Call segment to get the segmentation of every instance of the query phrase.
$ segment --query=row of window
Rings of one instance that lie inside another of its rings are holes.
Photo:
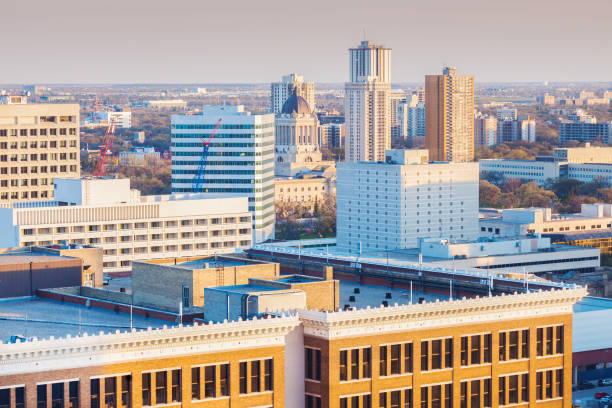
[[[12,136],[10,137],[25,136],[44,136],[51,135],[49,136],[64,135],[77,135],[77,128],[44,128],[38,129],[32,128],[30,129],[0,129],[0,137],[5,137]]]
[[[379,345],[379,373],[381,377],[392,375],[399,375],[413,372],[413,342]],[[339,350],[339,371],[340,381],[356,380],[366,378],[371,378],[371,359],[372,347]],[[453,338],[422,340],[420,350],[421,371],[453,368]],[[461,366],[485,364],[491,363],[492,357],[492,333],[483,333],[469,336],[462,336],[460,340],[460,356]],[[498,348],[499,356],[499,361],[506,361],[529,358],[529,329],[498,332],[499,340]],[[537,356],[545,356],[563,354],[563,341],[564,331],[562,325],[537,328],[536,336],[537,340],[536,348]],[[320,380],[321,350],[305,347],[305,374],[307,379]]]
[[[48,191],[24,191],[18,192],[14,191],[9,193],[10,192],[0,192],[0,200],[7,200],[12,199],[10,200],[27,199],[45,199],[50,198],[53,194],[53,189]]]
[[[171,124],[171,129],[216,129],[214,128],[223,129],[257,129],[272,128],[276,125],[272,121],[271,123],[259,124],[220,124],[217,128],[216,124]]]
[[[77,160],[77,152],[71,152],[69,153],[53,153],[29,154],[21,153],[23,154],[0,155],[0,162],[4,162],[31,161],[44,161],[51,160],[49,161],[66,160]]]
[[[54,173],[58,172],[58,168],[62,172],[70,171],[71,172],[77,172],[77,165],[71,165],[68,167],[65,165],[59,166],[53,165],[51,166],[33,166],[29,167],[25,166],[17,167],[0,167],[0,175],[15,174],[30,174],[47,173],[49,172]],[[46,179],[41,179],[41,181],[45,181],[46,186]],[[51,181],[51,179],[48,180]]]
[[[34,141],[26,142],[28,141],[16,142],[18,141],[10,142],[0,142],[0,150],[9,149],[27,149],[48,148],[64,148],[68,147],[77,148],[77,140],[71,140],[49,141],[43,140],[41,141]]]
[[[499,406],[524,403],[529,403],[529,375],[525,373],[499,377],[498,400]],[[460,382],[460,408],[481,408],[492,407],[491,378],[485,378],[464,381]],[[453,391],[452,382],[443,384],[420,386],[420,408],[453,408]],[[537,386],[536,397],[538,401],[563,397],[563,369],[537,372]],[[413,408],[413,388],[379,392],[379,408]],[[340,397],[340,408],[371,408],[371,394],[366,394]],[[320,408],[320,397],[306,394],[306,408]]]

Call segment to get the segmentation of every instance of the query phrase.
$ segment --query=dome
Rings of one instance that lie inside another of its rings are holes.
[[[287,99],[283,105],[281,113],[284,114],[311,114],[311,110],[307,101],[301,96],[297,95],[294,93]]]

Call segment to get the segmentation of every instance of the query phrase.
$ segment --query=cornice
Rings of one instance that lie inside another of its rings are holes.
[[[254,347],[283,346],[288,333],[300,324],[297,314],[241,321],[227,322],[203,325],[168,327],[157,329],[138,330],[92,335],[87,334],[77,337],[53,338],[29,341],[22,343],[0,345],[0,374],[5,375],[29,372],[102,365],[157,358],[166,358],[175,356],[228,351]]]
[[[332,312],[299,311],[299,315],[304,327],[304,333],[327,339],[380,334],[401,331],[405,331],[498,321],[502,320],[517,319],[556,314],[572,313],[573,304],[588,294],[586,288],[578,288],[542,291],[527,293],[445,301],[438,300],[429,303],[384,307]]]

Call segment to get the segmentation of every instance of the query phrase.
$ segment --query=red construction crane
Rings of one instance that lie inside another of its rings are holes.
[[[109,112],[109,125],[105,133],[103,141],[93,174],[94,176],[99,177],[105,176],[104,175],[105,166],[104,168],[105,161],[107,154],[111,149],[113,142],[116,125],[116,117]]]
[[[202,154],[199,165],[193,180],[192,187],[192,192],[201,192],[202,186],[204,183],[205,170],[209,147],[212,140],[215,134],[221,123],[222,119],[220,117],[211,133],[208,139],[202,138],[201,139],[203,146]]]

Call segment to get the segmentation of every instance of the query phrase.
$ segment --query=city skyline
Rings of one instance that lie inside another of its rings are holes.
[[[531,4],[522,0],[513,3],[513,7],[477,0],[456,4],[446,1],[424,3],[387,1],[379,4],[374,12],[363,5],[341,1],[322,7],[323,2],[315,1],[309,8],[289,10],[291,18],[277,18],[283,7],[275,0],[260,4],[243,3],[239,14],[228,4],[209,5],[190,0],[183,0],[170,7],[158,0],[147,2],[136,0],[126,4],[109,1],[105,3],[85,4],[71,0],[59,0],[52,5],[38,0],[3,2],[0,11],[7,19],[7,30],[19,35],[5,36],[0,41],[6,59],[20,62],[3,67],[3,83],[264,83],[276,80],[281,72],[299,72],[314,82],[344,82],[348,76],[345,50],[364,38],[394,49],[392,65],[395,82],[421,82],[426,74],[439,71],[441,66],[449,64],[474,74],[479,82],[604,81],[608,78],[605,59],[598,64],[586,64],[567,58],[567,51],[579,49],[582,55],[604,56],[610,29],[605,22],[609,5],[605,0],[592,0],[578,9],[570,1],[554,2],[547,0]],[[580,38],[559,21],[581,27]],[[316,30],[293,30],[316,22]],[[449,43],[449,38],[458,44],[473,44],[472,48],[456,47]],[[515,24],[501,23],[498,15],[503,15]],[[339,15],[346,23],[338,29]],[[457,14],[463,17],[458,24],[454,18]],[[34,45],[38,53],[30,53]],[[489,58],[478,57],[485,52]],[[521,58],[506,58],[521,54]]]

